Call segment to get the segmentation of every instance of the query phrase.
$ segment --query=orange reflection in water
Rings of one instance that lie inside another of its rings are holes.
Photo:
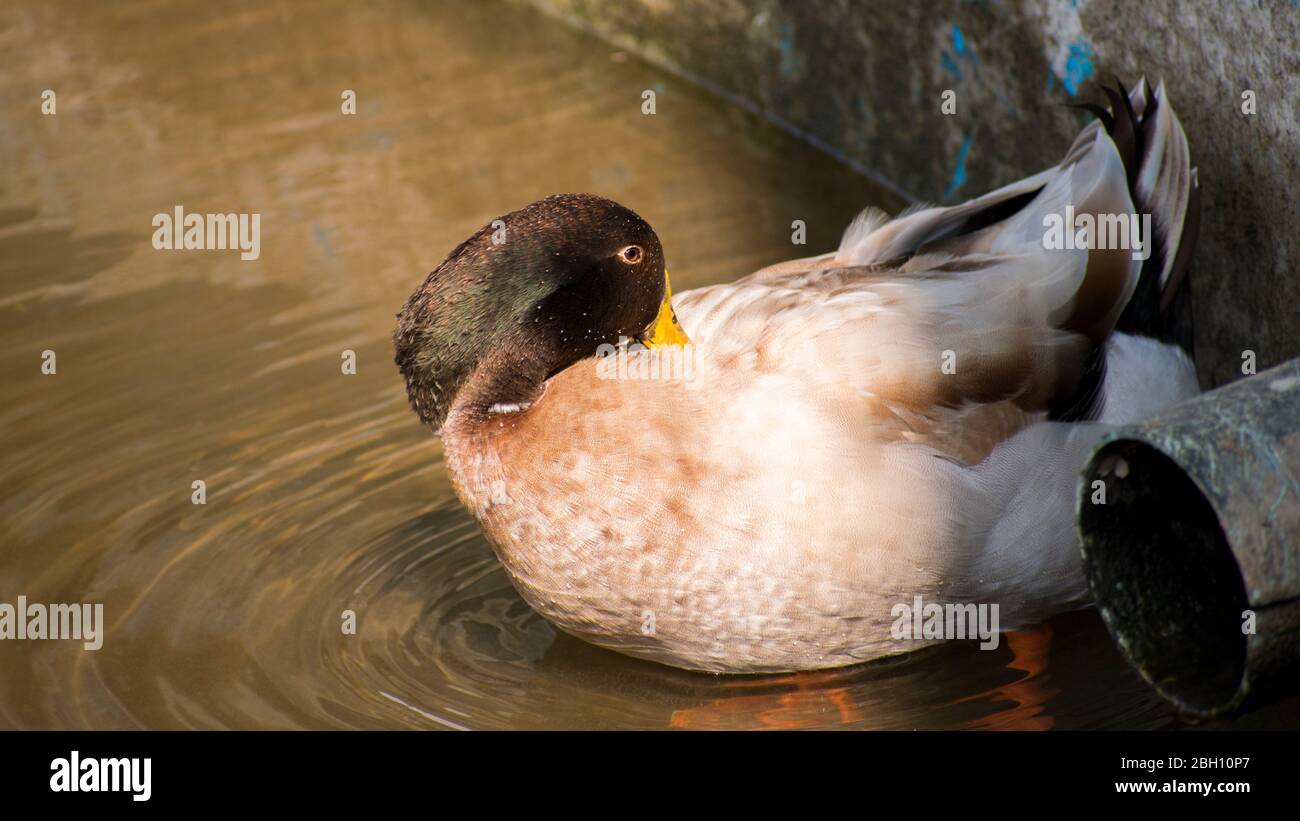
[[[713,700],[699,707],[673,711],[671,727],[686,729],[808,729],[838,724],[856,724],[864,719],[849,687],[827,685],[844,679],[842,671],[827,670],[741,680],[736,683],[743,688],[764,688],[794,686],[792,691],[731,696]]]
[[[1003,634],[1013,656],[1006,668],[1024,672],[1025,676],[1012,683],[969,697],[963,701],[984,699],[1009,700],[1016,706],[963,724],[964,729],[1007,730],[1046,730],[1054,727],[1054,717],[1044,714],[1044,704],[1060,690],[1048,684],[1047,665],[1053,632],[1050,625],[1043,624],[1033,628]]]
[[[674,710],[669,726],[684,729],[778,729],[787,730],[863,726],[867,724],[866,700],[871,698],[870,690],[845,669],[735,679],[728,683],[739,693],[712,699],[697,707]],[[962,729],[1005,730],[1044,730],[1053,728],[1056,719],[1045,712],[1047,701],[1061,691],[1048,683],[1047,667],[1054,630],[1047,624],[1003,635],[1012,656],[1004,668],[1022,673],[1016,680],[957,699],[949,705],[1010,702],[1012,706],[957,724]]]

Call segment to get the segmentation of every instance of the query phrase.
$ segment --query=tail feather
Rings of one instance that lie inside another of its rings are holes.
[[[1107,215],[1151,214],[1152,236],[1141,238],[1150,250],[1146,261],[1133,259],[1132,249],[1094,249],[1087,252],[1074,275],[1053,283],[1053,289],[1071,288],[1049,317],[1052,328],[1084,338],[1088,343],[1078,349],[1080,378],[1050,403],[1052,419],[1076,420],[1093,418],[1102,403],[1107,339],[1115,330],[1181,344],[1190,354],[1189,267],[1199,225],[1199,193],[1197,169],[1190,167],[1187,140],[1161,84],[1153,92],[1144,78],[1126,92],[1122,85],[1103,89],[1109,105],[1083,104],[1097,119],[1083,128],[1059,165],[958,206],[913,208],[886,223],[878,212],[864,213],[846,232],[832,262],[839,266],[876,266],[907,271],[913,258],[974,258],[983,255],[1006,260],[1044,253],[1044,228],[1048,214],[1062,214],[1068,205],[1078,214]],[[1022,263],[1020,269],[1029,277],[1036,268]],[[980,276],[986,266],[974,266],[970,276]]]
[[[1140,212],[1152,215],[1154,236],[1145,239],[1151,243],[1150,256],[1143,268],[1137,287],[1116,326],[1119,331],[1151,337],[1183,347],[1190,356],[1192,351],[1189,270],[1199,231],[1200,215],[1199,179],[1196,168],[1190,166],[1190,154],[1185,133],[1168,99],[1163,82],[1152,93],[1144,77],[1129,95],[1142,103],[1133,105],[1139,162],[1135,168],[1134,199]]]

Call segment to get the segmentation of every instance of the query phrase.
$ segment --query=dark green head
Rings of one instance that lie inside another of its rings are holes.
[[[438,431],[458,398],[470,412],[483,413],[493,405],[529,403],[545,380],[583,358],[594,356],[602,343],[617,344],[621,336],[639,340],[653,329],[667,286],[662,249],[654,230],[634,212],[612,201],[584,193],[551,196],[494,220],[456,248],[422,283],[398,314],[394,341],[397,364],[405,378],[409,400],[422,421]]]

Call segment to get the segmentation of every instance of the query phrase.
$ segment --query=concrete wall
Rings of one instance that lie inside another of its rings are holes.
[[[1300,206],[1295,190],[1299,167],[1300,1],[1205,0],[1126,2],[1116,0],[896,1],[846,0],[531,0],[533,5],[757,109],[844,157],[851,164],[918,200],[962,200],[1055,163],[1088,116],[1060,104],[1101,98],[1093,83],[1116,75],[1130,82],[1141,74],[1166,81],[1171,101],[1184,124],[1202,185],[1203,221],[1194,278],[1197,357],[1203,383],[1214,386],[1240,376],[1243,350],[1256,351],[1259,370],[1300,354]],[[945,89],[956,91],[957,114],[945,117],[939,107]],[[1242,92],[1255,93],[1256,114],[1242,114]]]

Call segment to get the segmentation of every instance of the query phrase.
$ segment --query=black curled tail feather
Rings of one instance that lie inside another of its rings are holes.
[[[1196,168],[1188,169],[1186,139],[1161,87],[1153,92],[1144,77],[1130,95],[1116,78],[1114,87],[1102,87],[1110,104],[1107,118],[1102,120],[1126,167],[1130,191],[1139,214],[1151,214],[1155,230],[1144,241],[1150,243],[1150,256],[1144,262],[1136,288],[1116,324],[1115,331],[1150,337],[1182,347],[1190,357],[1193,351],[1190,278],[1188,274],[1199,231],[1200,197]],[[1141,112],[1135,110],[1134,99],[1141,100]],[[1186,196],[1185,210],[1178,201],[1179,196]]]
[[[1189,268],[1199,229],[1200,208],[1196,169],[1187,169],[1186,138],[1163,94],[1163,86],[1154,93],[1144,77],[1130,94],[1116,78],[1114,87],[1102,86],[1108,105],[1093,103],[1069,104],[1094,115],[1112,140],[1124,166],[1130,195],[1139,214],[1151,214],[1153,230],[1142,241],[1149,243],[1150,255],[1145,260],[1135,289],[1115,325],[1115,331],[1151,337],[1181,347],[1192,356],[1192,319]],[[1099,344],[1088,353],[1078,388],[1051,408],[1050,418],[1063,421],[1095,419],[1102,404],[1106,367],[1105,346]]]

